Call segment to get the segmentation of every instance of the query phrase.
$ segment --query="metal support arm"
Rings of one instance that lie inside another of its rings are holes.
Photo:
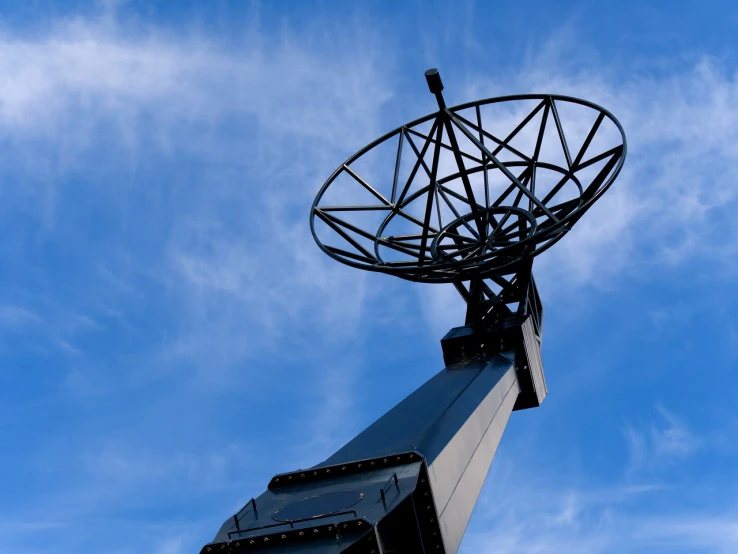
[[[540,341],[531,316],[512,315],[496,327],[475,330],[469,327],[455,328],[442,340],[447,366],[328,459],[310,469],[274,476],[265,492],[224,523],[213,542],[203,547],[201,554],[245,553],[400,554],[456,553],[512,410],[539,405],[546,393],[539,353]]]

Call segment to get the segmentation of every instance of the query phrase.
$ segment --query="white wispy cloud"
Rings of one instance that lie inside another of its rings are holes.
[[[29,325],[35,325],[41,322],[39,316],[32,311],[22,306],[6,305],[0,307],[0,322],[4,326],[14,328],[23,327]]]
[[[656,484],[630,485],[616,478],[606,486],[584,486],[576,481],[583,476],[576,473],[534,476],[516,467],[512,460],[503,455],[492,468],[490,486],[486,488],[474,514],[474,525],[465,538],[461,552],[517,554],[530,553],[601,553],[622,552],[643,553],[657,551],[688,553],[707,552],[717,554],[732,552],[738,545],[734,512],[726,507],[702,511],[692,508],[688,494],[678,493],[679,502],[674,504],[675,490]]]
[[[694,433],[684,421],[661,405],[657,405],[654,416],[647,422],[636,423],[630,422],[624,426],[623,432],[630,454],[630,464],[629,471],[634,472],[646,469],[653,469],[666,464],[674,464],[689,458],[697,452],[704,444],[704,439]]]
[[[296,382],[310,402],[289,432],[287,454],[313,462],[348,431],[354,386],[362,364],[341,361],[356,351],[341,341],[353,334],[367,297],[363,276],[336,266],[319,252],[305,231],[311,197],[336,164],[380,131],[379,110],[390,97],[386,44],[360,25],[317,24],[263,35],[257,16],[243,22],[243,38],[230,43],[193,31],[180,34],[117,15],[114,6],[97,17],[74,17],[53,21],[30,36],[6,30],[0,33],[0,133],[8,145],[0,156],[0,171],[12,177],[4,187],[4,225],[14,229],[2,250],[31,276],[6,294],[28,300],[27,305],[8,301],[0,315],[3,325],[35,326],[76,359],[48,379],[49,397],[35,402],[45,417],[77,405],[98,406],[88,432],[58,424],[63,441],[51,437],[36,449],[34,471],[39,482],[52,482],[45,492],[26,496],[23,503],[0,511],[0,526],[9,530],[0,541],[0,549],[33,552],[22,544],[38,529],[10,523],[28,520],[38,507],[58,512],[65,536],[56,538],[58,551],[77,552],[85,541],[79,528],[96,519],[120,529],[141,524],[122,512],[133,506],[152,505],[152,490],[185,487],[190,501],[219,494],[218,505],[243,496],[244,474],[262,484],[269,478],[255,469],[254,448],[213,448],[195,415],[188,425],[193,434],[188,446],[173,439],[194,406],[209,418],[199,388],[243,386],[242,403],[263,369],[244,365],[245,360],[281,355],[288,360],[311,350],[314,336],[334,337],[336,372],[321,374],[318,365]],[[177,515],[152,521],[162,527],[150,532],[139,530],[117,553],[136,551],[142,541],[161,554],[188,551],[204,537],[199,513],[176,522]],[[171,377],[171,370],[195,365],[194,383],[177,383],[175,392],[142,391],[141,386]],[[47,246],[62,253],[54,283],[47,279],[34,255]],[[91,336],[122,329],[138,343],[98,348]],[[117,403],[140,402],[141,412],[118,420]],[[114,227],[103,232],[86,220],[89,214]],[[223,516],[207,518],[206,536],[214,532]],[[76,209],[80,202],[95,204],[89,211]],[[64,467],[63,481],[50,476]]]
[[[116,255],[114,249],[94,253],[109,277],[84,273],[92,287],[116,296],[131,289],[130,280],[155,277],[177,297],[181,328],[168,353],[212,361],[212,351],[222,352],[225,367],[243,359],[251,347],[241,348],[235,336],[259,335],[266,341],[281,334],[279,327],[302,319],[314,325],[341,318],[344,330],[360,315],[365,293],[364,276],[338,268],[321,254],[304,231],[309,203],[322,180],[339,161],[379,131],[379,109],[390,96],[380,40],[362,27],[325,34],[317,27],[262,36],[257,16],[243,22],[243,38],[234,45],[192,32],[180,36],[156,26],[126,22],[116,16],[115,5],[96,18],[73,17],[54,22],[31,38],[6,30],[0,34],[0,130],[11,142],[0,157],[0,165],[25,174],[9,183],[8,205],[31,220],[16,228],[15,237],[41,235],[47,241],[66,234],[66,242],[81,238],[65,214],[71,187],[68,179],[84,174],[88,184],[74,186],[102,198],[104,212],[127,210],[132,226],[143,220],[142,236],[112,237],[126,242],[126,251]],[[163,182],[150,181],[154,202],[134,200],[142,165],[168,164],[182,155],[206,165],[209,176],[194,184],[181,170],[165,176]],[[171,183],[172,178],[182,178],[187,184]],[[234,124],[240,127],[236,134],[227,127]],[[114,302],[103,307],[115,311]]]
[[[715,61],[705,58],[694,66],[677,68],[668,76],[622,75],[622,68],[577,71],[560,74],[537,66],[523,82],[528,87],[575,95],[593,100],[610,109],[623,124],[628,138],[629,152],[623,172],[612,188],[562,243],[538,264],[551,272],[557,265],[563,268],[556,274],[574,284],[589,283],[628,271],[642,273],[654,268],[686,263],[697,257],[719,263],[726,261],[725,248],[734,243],[735,228],[727,226],[727,240],[716,243],[714,220],[720,220],[735,202],[737,195],[730,169],[738,160],[736,147],[738,112],[738,78]]]

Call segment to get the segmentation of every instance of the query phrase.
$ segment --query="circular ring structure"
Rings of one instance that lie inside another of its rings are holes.
[[[408,280],[427,282],[457,282],[499,274],[538,254],[555,244],[610,186],[621,169],[626,152],[625,134],[619,122],[606,110],[585,100],[555,95],[521,95],[482,100],[448,108],[442,105],[438,112],[399,127],[360,150],[338,168],[320,190],[311,209],[311,228],[316,242],[326,254],[353,267],[395,275]]]
[[[464,278],[486,273],[492,270],[499,271],[514,265],[526,258],[530,246],[525,247],[527,241],[535,232],[537,223],[530,212],[516,207],[492,207],[484,210],[482,214],[469,213],[453,221],[436,234],[431,245],[431,256],[440,264],[446,263],[453,267],[464,268]],[[476,226],[479,219],[483,222],[481,227]]]

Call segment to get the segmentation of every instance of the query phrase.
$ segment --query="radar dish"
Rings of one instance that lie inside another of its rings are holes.
[[[425,75],[439,105],[439,111],[395,129],[355,153],[334,172],[319,191],[311,210],[311,229],[318,246],[331,257],[353,267],[390,274],[413,281],[458,284],[517,272],[536,256],[557,242],[609,187],[621,169],[626,151],[625,135],[619,122],[606,110],[590,102],[566,96],[532,94],[485,99],[447,108],[441,94],[442,86],[437,70],[429,70]]]

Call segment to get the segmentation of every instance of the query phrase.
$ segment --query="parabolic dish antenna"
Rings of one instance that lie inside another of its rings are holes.
[[[311,210],[311,231],[320,248],[331,257],[352,267],[391,274],[408,280],[435,283],[458,283],[478,278],[491,278],[496,281],[557,242],[609,187],[621,169],[627,148],[622,127],[608,111],[590,102],[566,96],[532,94],[485,99],[447,108],[441,94],[442,86],[437,69],[425,72],[430,88],[438,100],[439,111],[406,124],[372,142],[340,165],[319,191]]]
[[[215,538],[200,554],[239,554],[249,552],[351,554],[456,554],[507,423],[513,411],[539,407],[548,393],[541,356],[543,309],[532,271],[533,258],[562,238],[613,182],[625,161],[626,145],[622,127],[610,113],[590,102],[558,95],[524,95],[493,98],[446,108],[438,70],[426,71],[427,82],[438,103],[439,111],[395,129],[359,151],[338,167],[318,193],[311,211],[311,230],[320,248],[333,258],[354,267],[428,283],[453,283],[467,304],[465,325],[452,328],[440,342],[446,367],[324,461],[309,468],[274,475],[265,492],[250,501],[223,525]]]

